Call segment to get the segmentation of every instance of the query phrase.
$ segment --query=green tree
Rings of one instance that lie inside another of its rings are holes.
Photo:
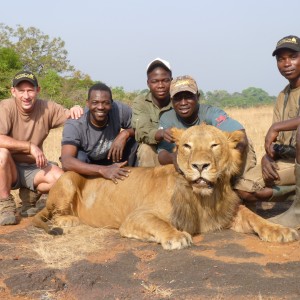
[[[111,88],[113,99],[120,100],[122,100],[126,98],[126,92],[125,92],[123,87],[120,87],[119,86]]]
[[[250,87],[242,91],[242,95],[249,99],[254,100],[256,101],[254,102],[261,102],[266,101],[270,97],[267,92],[266,92],[260,88]]]
[[[222,101],[230,96],[230,95],[227,91],[223,90],[216,90],[212,92],[207,92],[205,96],[207,103],[213,106],[222,107]]]
[[[65,42],[60,38],[54,38],[52,39],[38,29],[34,27],[25,28],[20,25],[15,29],[0,23],[0,42],[2,46],[13,48],[19,56],[24,68],[30,70],[39,75],[43,75],[46,71],[51,69],[59,73],[74,71],[74,67],[72,66],[67,58],[68,53],[65,47]]]
[[[83,74],[83,73],[79,71],[75,71],[72,76],[67,78],[63,78],[62,85],[61,95],[59,101],[62,104],[66,107],[70,107],[76,104],[83,106],[85,106],[89,88],[95,83],[90,77],[89,75]]]
[[[54,70],[50,70],[40,79],[40,83],[39,83],[42,88],[41,93],[42,91],[41,95],[51,99],[59,98],[62,88],[63,83],[62,85],[63,78],[58,75]]]
[[[22,64],[18,55],[13,49],[9,48],[0,48],[0,97],[1,99],[6,98],[10,96],[10,89],[12,81],[13,76],[19,71],[22,66]]]

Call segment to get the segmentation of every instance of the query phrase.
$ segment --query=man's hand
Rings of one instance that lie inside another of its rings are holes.
[[[127,132],[124,130],[122,130],[114,140],[111,146],[107,156],[107,160],[112,159],[113,162],[120,162],[122,159],[123,153],[127,140],[129,136]]]
[[[105,166],[101,166],[100,173],[103,177],[104,178],[112,180],[116,185],[119,182],[116,180],[123,180],[127,177],[129,176],[130,170],[122,168],[123,167],[127,164],[127,160],[126,162],[118,163],[112,164],[114,165]]]
[[[279,175],[277,171],[279,169],[275,161],[267,155],[264,155],[261,161],[262,169],[262,175],[265,182],[267,186],[271,186],[274,185],[274,181],[278,180],[280,179]]]
[[[171,128],[166,128],[168,129],[160,129],[162,130],[162,134],[163,140],[164,140],[170,143],[174,143],[175,142],[174,138],[172,134]]]
[[[30,144],[30,154],[35,158],[37,167],[41,168],[41,169],[48,165],[48,161],[41,149],[37,146],[31,143]]]
[[[74,105],[71,109],[70,107],[70,118],[74,119],[78,119],[83,115],[83,111],[82,107],[78,105]]]
[[[269,129],[265,138],[265,143],[264,147],[267,154],[270,158],[274,158],[275,153],[273,149],[273,143],[276,142],[277,138],[279,134],[280,133],[276,130],[275,129],[273,125],[269,128]]]

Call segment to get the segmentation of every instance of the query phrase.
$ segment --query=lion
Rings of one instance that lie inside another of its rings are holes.
[[[46,203],[46,207],[33,218],[33,224],[52,234],[58,233],[46,222],[52,218],[59,228],[66,226],[75,226],[82,223],[95,227],[102,227],[119,229],[121,236],[151,242],[160,243],[164,249],[171,250],[184,248],[192,245],[192,236],[212,231],[230,228],[236,232],[245,233],[256,233],[262,240],[272,242],[289,242],[298,239],[298,234],[296,230],[272,223],[257,215],[241,204],[239,198],[232,188],[231,179],[239,172],[242,162],[241,153],[238,149],[238,144],[246,137],[242,131],[224,132],[215,127],[205,124],[201,124],[184,130],[172,128],[176,142],[177,152],[177,166],[169,165],[154,167],[139,167],[131,168],[130,176],[117,184],[110,180],[99,178],[88,178],[71,171],[64,174],[51,189]]]

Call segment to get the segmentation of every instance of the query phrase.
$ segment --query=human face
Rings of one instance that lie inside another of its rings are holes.
[[[92,90],[90,95],[90,99],[87,100],[87,105],[90,111],[90,120],[92,124],[98,127],[100,127],[106,124],[108,116],[109,111],[112,109],[112,100],[109,92],[108,91],[96,90]]]
[[[22,111],[26,112],[30,112],[33,110],[40,88],[38,87],[34,87],[30,82],[26,81],[22,81],[15,87],[11,87],[11,92],[16,101],[17,105]]]
[[[161,67],[157,67],[151,71],[148,75],[148,78],[147,83],[150,90],[154,97],[158,102],[162,102],[167,99],[169,102],[169,93],[171,81],[172,79],[170,73],[163,68]]]
[[[183,91],[178,93],[173,96],[172,101],[173,107],[175,111],[180,117],[188,122],[193,122],[197,116],[198,114],[198,99],[197,95],[187,91]]]
[[[288,49],[281,49],[276,56],[277,62],[277,66],[281,75],[285,77],[290,83],[293,89],[300,86],[300,52],[296,52]]]

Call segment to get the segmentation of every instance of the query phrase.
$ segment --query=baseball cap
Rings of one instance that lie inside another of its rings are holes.
[[[273,51],[272,56],[275,56],[279,50],[284,48],[293,50],[297,52],[300,52],[300,41],[299,37],[292,35],[288,35],[290,36],[287,36],[278,41],[277,46],[276,44],[276,49]]]
[[[23,81],[27,81],[33,84],[33,86],[38,87],[38,82],[36,77],[32,72],[28,71],[19,71],[14,77],[12,82],[12,86],[15,87],[21,82]]]
[[[170,93],[171,97],[180,92],[187,91],[192,92],[190,93],[196,94],[198,93],[198,89],[196,81],[190,76],[186,75],[184,76],[179,76],[172,80],[170,88]]]
[[[147,66],[146,70],[147,74],[149,70],[152,66],[157,65],[162,65],[166,67],[169,71],[173,71],[171,70],[171,66],[169,62],[165,60],[160,58],[155,58],[157,59],[152,60]]]

